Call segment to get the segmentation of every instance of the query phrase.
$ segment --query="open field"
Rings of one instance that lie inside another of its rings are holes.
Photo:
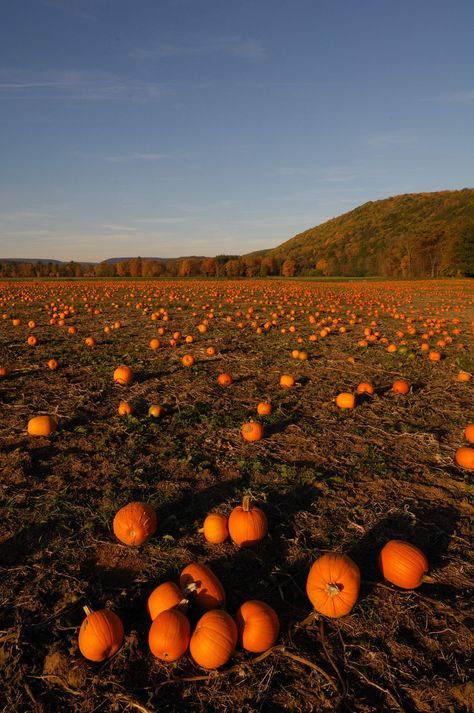
[[[0,289],[0,366],[10,367],[1,382],[0,661],[4,681],[0,704],[7,713],[142,711],[371,711],[472,712],[474,695],[469,657],[473,651],[472,470],[458,466],[453,456],[465,442],[463,431],[474,419],[474,380],[458,381],[459,371],[474,373],[472,281],[409,282],[193,281],[3,282]],[[215,673],[196,666],[188,652],[175,663],[162,663],[149,652],[147,598],[158,583],[178,577],[183,567],[194,560],[208,564],[223,583],[231,615],[249,598],[269,603],[280,617],[280,635],[273,650],[261,657],[238,648],[229,662]],[[350,613],[340,618],[308,617],[313,609],[304,589],[310,566],[324,552],[349,554],[361,570],[360,598]],[[257,545],[240,549],[230,541],[211,546],[198,531],[209,511],[229,514],[246,493],[267,513],[269,535]],[[102,663],[90,663],[79,653],[77,638],[84,607],[113,609],[124,622],[125,644],[115,656]],[[385,582],[376,564],[381,547],[390,539],[406,539],[426,552],[433,581],[411,591]],[[116,540],[111,527],[117,509],[136,499],[156,508],[158,532],[141,547],[127,547]],[[50,438],[27,436],[27,420],[39,414],[56,414],[59,428]],[[355,409],[339,410],[334,398],[368,380],[376,393],[358,397]],[[255,442],[244,442],[240,429],[250,418],[263,424],[265,437]],[[136,378],[128,387],[113,383],[113,372],[120,363],[131,367]],[[395,394],[390,386],[400,376],[410,382],[409,394]],[[260,401],[272,402],[272,414],[259,417],[255,409]],[[281,374],[292,374],[297,382],[288,390],[278,385]],[[120,401],[132,403],[133,416],[118,415]],[[233,383],[225,388],[216,382],[220,372],[232,375]],[[147,415],[151,403],[163,407],[158,419]],[[196,362],[187,368],[180,359],[191,354]],[[292,358],[292,350],[305,351],[307,359]],[[440,351],[440,361],[430,361],[428,352]],[[149,347],[152,337],[161,341],[157,350]],[[52,357],[59,363],[55,370],[46,365]],[[86,336],[95,338],[95,346],[85,345]]]

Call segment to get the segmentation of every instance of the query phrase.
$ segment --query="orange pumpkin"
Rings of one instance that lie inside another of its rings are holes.
[[[437,362],[441,360],[441,353],[438,351],[430,351],[428,355],[429,360],[433,362]]]
[[[157,586],[150,594],[147,603],[147,609],[152,621],[162,612],[177,606],[178,604],[185,612],[187,609],[187,600],[183,597],[183,593],[176,583],[168,581]]]
[[[38,339],[34,336],[32,335],[28,337],[27,341],[28,345],[32,346],[36,346],[38,343]]]
[[[118,651],[122,644],[124,636],[124,632],[123,625],[119,617],[113,611],[106,609],[95,611],[91,611],[88,607],[84,607],[87,616],[83,621],[80,628],[78,640],[79,648],[83,656],[92,661],[99,662],[108,659]]]
[[[245,650],[255,653],[259,653],[265,651],[273,645],[278,637],[280,625],[278,616],[272,607],[265,603],[257,600],[250,600],[241,605],[235,616],[237,625],[239,642]]]
[[[225,605],[226,595],[223,587],[216,575],[212,572],[210,568],[203,564],[191,563],[185,567],[181,573],[179,582],[181,590],[190,589],[192,585],[196,585],[194,591],[192,591],[191,596],[201,610],[208,611]]]
[[[58,422],[56,417],[48,415],[44,415],[31,418],[28,423],[27,430],[28,434],[34,436],[41,436],[48,437],[54,434],[56,430]]]
[[[421,550],[413,544],[400,540],[390,540],[382,549],[379,556],[379,566],[382,573],[386,580],[404,589],[412,589],[416,588],[422,584],[426,572],[428,572],[429,567],[427,558]]]
[[[182,358],[182,364],[187,367],[194,365],[195,361],[195,360],[193,356],[189,354],[185,354]]]
[[[349,613],[358,599],[360,584],[360,572],[358,566],[346,555],[335,553],[327,553],[316,560],[311,567],[307,580],[306,588],[307,594],[316,611],[331,618],[336,618]]]
[[[260,440],[263,438],[264,432],[263,426],[259,423],[251,421],[242,425],[241,432],[244,440],[251,442]]]
[[[342,392],[337,395],[336,400],[336,404],[339,408],[344,409],[352,409],[356,406],[356,401],[355,396],[351,393],[346,392]]]
[[[234,543],[241,547],[251,546],[257,543],[265,537],[268,531],[268,522],[265,514],[260,508],[251,506],[251,501],[250,496],[243,496],[242,505],[235,507],[232,511],[229,518],[228,525],[229,533]]]
[[[96,341],[95,338],[90,336],[90,337],[85,338],[85,344],[88,346],[94,346],[96,345]]]
[[[115,382],[121,385],[127,385],[132,383],[134,377],[133,372],[131,368],[125,365],[119,365],[115,370],[113,376]]]
[[[149,345],[152,350],[156,350],[160,348],[161,344],[159,340],[156,338],[152,338],[149,343]]]
[[[203,531],[206,541],[213,544],[219,544],[224,542],[228,536],[227,519],[224,515],[217,513],[210,513],[205,519],[203,525]]]
[[[232,384],[233,380],[231,376],[227,373],[222,373],[217,376],[217,381],[220,386],[226,387]]]
[[[136,501],[128,504],[120,509],[116,514],[113,521],[113,530],[115,535],[122,543],[134,546],[138,546],[146,542],[155,532],[157,528],[157,521],[155,509],[146,503]]]
[[[464,432],[464,436],[466,440],[470,443],[474,443],[474,424],[469,424],[466,428]]]
[[[455,454],[455,460],[458,465],[466,469],[470,470],[474,470],[474,448],[463,446],[458,449]]]
[[[50,359],[47,363],[48,368],[51,370],[56,370],[58,367],[58,362],[57,360],[53,358],[54,359]]]
[[[457,380],[461,382],[466,382],[471,380],[472,376],[469,372],[464,371],[460,371],[457,375]]]
[[[291,388],[295,385],[295,381],[294,377],[288,374],[283,374],[280,378],[279,385],[285,388]]]
[[[260,402],[257,406],[257,413],[260,415],[270,415],[272,411],[272,407],[271,403],[267,402]]]
[[[215,355],[217,351],[215,347],[213,346],[208,346],[206,350],[207,355],[211,356]]]
[[[404,379],[400,378],[395,380],[392,385],[392,389],[394,393],[401,394],[406,394],[410,391],[410,386],[408,382]]]
[[[133,413],[133,408],[130,402],[123,401],[119,403],[118,410],[119,415],[132,415]]]
[[[215,669],[225,664],[230,658],[237,642],[237,627],[231,616],[225,611],[215,609],[204,614],[198,622],[190,640],[190,652],[193,659],[198,665],[206,669]]]
[[[373,385],[369,382],[362,382],[357,386],[356,393],[359,394],[364,394],[373,395],[374,393],[374,389]]]
[[[151,404],[148,410],[148,414],[153,417],[156,418],[160,417],[162,413],[162,408],[160,405],[156,404]]]
[[[174,607],[161,612],[154,619],[150,628],[148,639],[149,647],[153,655],[161,660],[168,661],[174,661],[180,658],[184,654],[188,647],[190,639],[190,625],[188,620],[184,613]]]

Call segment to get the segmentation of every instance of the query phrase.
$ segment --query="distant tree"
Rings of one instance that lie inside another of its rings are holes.
[[[137,257],[130,261],[129,265],[130,275],[132,277],[141,277],[142,275],[142,261],[141,257]]]
[[[291,258],[286,258],[282,264],[281,269],[281,276],[292,277],[296,274],[296,262]]]
[[[121,261],[117,263],[116,264],[116,272],[117,276],[122,277],[129,276],[130,274],[130,268],[129,261]]]
[[[270,256],[265,256],[261,258],[260,267],[260,277],[264,277],[275,274],[276,270],[275,260]]]
[[[325,276],[329,276],[330,274],[329,263],[327,259],[323,258],[322,258],[317,261],[315,266],[318,273],[323,275]]]
[[[212,276],[216,275],[217,265],[215,258],[204,258],[201,263],[200,268],[200,273],[205,276]]]
[[[173,277],[177,276],[178,272],[178,261],[176,260],[168,260],[166,263],[166,275],[172,277]]]
[[[225,272],[228,277],[238,277],[243,275],[243,266],[242,262],[239,258],[235,258],[227,261],[225,265]]]

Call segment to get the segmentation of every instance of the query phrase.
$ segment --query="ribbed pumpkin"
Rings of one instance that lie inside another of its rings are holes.
[[[58,422],[56,417],[48,415],[43,415],[34,417],[28,421],[27,431],[29,435],[36,436],[41,436],[48,437],[54,434],[56,430]]]
[[[242,505],[237,506],[231,512],[228,523],[228,527],[231,538],[239,547],[247,547],[255,544],[264,538],[268,531],[268,522],[265,514],[260,508],[251,506],[251,501],[250,496],[243,496]]]
[[[191,596],[201,610],[208,611],[223,606],[225,603],[226,597],[224,589],[220,581],[210,568],[203,564],[195,563],[191,563],[184,568],[180,576],[180,589],[184,590],[194,583],[196,587]]]
[[[259,423],[250,421],[243,424],[241,428],[241,433],[244,439],[249,442],[252,442],[260,440],[263,438],[264,432],[263,426]]]
[[[373,395],[374,393],[374,389],[373,385],[369,382],[362,382],[358,385],[356,390],[357,394],[364,394]]]
[[[130,384],[133,380],[134,376],[131,368],[125,365],[120,365],[114,370],[113,378],[115,382],[121,385],[126,385]]]
[[[241,645],[245,650],[256,653],[262,652],[273,646],[278,636],[280,625],[278,616],[272,607],[265,603],[258,600],[250,600],[241,605],[235,616],[238,632],[239,641]]]
[[[182,364],[187,367],[194,365],[195,361],[195,360],[193,356],[189,354],[185,354],[182,358]]]
[[[463,446],[458,449],[455,454],[455,460],[458,465],[466,469],[470,470],[474,470],[474,448]]]
[[[392,389],[394,393],[401,394],[406,394],[410,391],[410,386],[408,382],[404,379],[400,378],[395,380],[392,385]]]
[[[416,588],[422,584],[426,572],[428,572],[429,567],[427,558],[421,550],[413,544],[400,540],[390,540],[383,548],[380,553],[379,560],[379,567],[384,577],[390,582],[404,589],[412,589]]]
[[[232,377],[227,373],[222,373],[218,375],[217,380],[218,384],[225,387],[230,385],[234,382],[233,381]]]
[[[150,649],[153,655],[158,658],[165,661],[174,661],[181,657],[188,648],[190,637],[190,625],[186,615],[176,608],[172,608],[163,611],[155,617],[149,631],[148,641]]]
[[[187,609],[187,601],[184,597],[182,591],[176,583],[169,581],[159,584],[151,593],[147,602],[147,609],[152,621],[162,612],[180,605],[180,608],[184,613]]]
[[[466,440],[470,443],[474,443],[474,424],[469,424],[466,428],[464,432],[464,436]]]
[[[210,513],[205,519],[203,525],[203,533],[207,542],[214,544],[219,544],[224,542],[228,536],[227,517],[218,513]]]
[[[294,386],[295,382],[295,380],[293,376],[288,374],[283,374],[280,378],[279,384],[283,387],[288,388],[290,388]]]
[[[206,669],[215,669],[227,663],[237,643],[237,627],[231,616],[226,611],[215,609],[204,614],[198,622],[190,640],[190,653],[195,662],[200,666]]]
[[[88,607],[84,607],[87,616],[83,621],[80,628],[78,640],[79,648],[83,656],[89,660],[98,662],[103,661],[115,654],[122,645],[124,635],[124,631],[122,623],[119,617],[113,611],[106,609],[95,611],[91,611]]]
[[[116,514],[113,521],[113,531],[117,538],[123,543],[129,545],[138,546],[146,542],[154,533],[157,527],[157,522],[156,513],[153,507],[143,502],[131,502],[119,510]]]
[[[316,611],[328,617],[335,618],[342,616],[350,612],[357,600],[360,587],[360,572],[358,566],[346,555],[335,553],[327,553],[316,560],[311,567],[307,580],[306,588],[307,594]]]
[[[337,395],[336,400],[336,404],[339,408],[344,409],[353,409],[356,404],[356,400],[353,394],[348,392],[342,392]]]
[[[118,407],[118,411],[119,415],[123,416],[126,415],[132,415],[133,413],[133,407],[131,403],[125,401],[121,401]]]
[[[260,402],[257,406],[257,413],[260,415],[270,415],[272,411],[272,407],[271,403],[267,402]]]

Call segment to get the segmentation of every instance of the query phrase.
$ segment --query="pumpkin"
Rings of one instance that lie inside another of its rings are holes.
[[[464,371],[460,371],[457,375],[457,380],[462,382],[466,382],[471,380],[472,376],[469,372]]]
[[[455,460],[458,465],[466,469],[470,470],[474,470],[474,448],[463,446],[458,449],[455,454]]]
[[[113,378],[115,382],[121,385],[127,385],[132,383],[134,376],[131,368],[125,365],[120,365],[114,370]]]
[[[464,432],[464,436],[466,440],[470,443],[474,443],[474,424],[469,424],[466,428]]]
[[[245,547],[253,545],[257,543],[265,537],[268,531],[268,522],[265,514],[260,508],[251,506],[251,501],[250,496],[243,496],[242,505],[235,507],[232,511],[229,518],[228,525],[229,533],[234,543],[241,547]]]
[[[430,351],[428,355],[429,360],[433,362],[437,362],[441,360],[441,353],[438,351]]]
[[[294,377],[288,374],[283,374],[280,378],[279,385],[285,388],[291,388],[295,385],[295,381]]]
[[[183,655],[188,647],[190,639],[190,625],[188,620],[184,613],[174,607],[161,612],[154,619],[150,627],[148,639],[149,647],[153,655],[158,658],[165,661],[175,661]]]
[[[410,391],[410,386],[408,382],[404,379],[400,378],[395,380],[392,385],[392,389],[394,393],[401,394],[406,394]]]
[[[382,549],[379,556],[379,567],[385,579],[394,584],[404,589],[412,589],[416,588],[422,584],[426,572],[428,572],[429,567],[427,558],[421,550],[413,544],[400,540],[394,540],[388,541]]]
[[[195,362],[195,360],[193,356],[189,354],[185,354],[182,358],[182,364],[187,367],[188,367],[192,366]]]
[[[342,392],[337,395],[336,400],[336,404],[339,408],[344,409],[354,409],[356,402],[355,396],[353,394],[346,392]]]
[[[222,584],[210,568],[203,564],[191,563],[185,567],[181,573],[179,582],[181,590],[190,590],[193,584],[195,587],[192,592],[191,596],[201,610],[206,611],[220,607],[225,604],[226,596]]]
[[[356,393],[359,394],[364,394],[373,395],[374,393],[374,389],[373,385],[369,382],[362,382],[357,386]]]
[[[190,640],[190,652],[193,659],[198,665],[206,669],[215,669],[227,663],[237,643],[237,627],[231,616],[225,611],[215,609],[204,614],[198,622]]]
[[[47,363],[47,365],[50,370],[54,370],[58,368],[58,362],[56,359],[52,358]]]
[[[27,431],[29,435],[36,436],[41,436],[48,437],[54,434],[56,430],[58,422],[55,416],[43,415],[31,418],[28,422]]]
[[[118,411],[119,415],[132,415],[133,413],[133,408],[130,402],[122,401],[121,400],[118,407]]]
[[[205,519],[203,525],[203,531],[206,541],[213,544],[219,544],[224,542],[228,536],[227,519],[224,515],[217,513],[210,513]]]
[[[307,594],[315,610],[323,615],[333,618],[337,618],[350,612],[357,600],[360,586],[360,572],[358,566],[346,555],[335,553],[327,553],[316,560],[313,564],[308,575],[306,586]]]
[[[29,336],[27,340],[28,345],[32,346],[36,346],[38,344],[38,340],[35,336],[31,335],[33,336]]]
[[[138,546],[146,542],[155,532],[157,528],[157,522],[156,513],[153,507],[143,502],[134,501],[121,508],[116,514],[113,521],[113,530],[116,537],[123,543],[129,545]]]
[[[88,346],[94,346],[96,345],[96,341],[95,338],[90,336],[90,337],[85,338],[85,344]]]
[[[159,340],[156,338],[152,338],[149,343],[149,345],[152,350],[156,350],[160,348],[161,344]]]
[[[226,387],[232,384],[233,380],[231,376],[227,373],[222,373],[217,376],[217,381],[220,386]]]
[[[272,407],[271,403],[267,402],[260,402],[257,406],[257,413],[260,415],[270,415],[272,411]]]
[[[208,346],[206,350],[207,355],[211,356],[215,355],[217,351],[215,347],[213,346]]]
[[[10,372],[9,368],[5,366],[0,366],[0,378],[2,378],[8,376]]]
[[[162,408],[161,406],[156,404],[151,404],[148,410],[148,415],[149,415],[155,418],[161,416],[162,412]]]
[[[188,603],[181,590],[175,582],[167,581],[157,586],[150,594],[147,603],[147,609],[152,621],[162,612],[180,605],[181,610],[186,611]]]
[[[278,616],[272,607],[265,603],[257,600],[250,600],[242,604],[235,616],[238,632],[239,641],[242,647],[246,650],[255,653],[259,653],[265,651],[273,645],[278,637],[280,625]]]
[[[249,442],[261,440],[263,438],[264,432],[263,426],[259,423],[251,421],[244,424],[241,428],[241,433],[244,439]]]
[[[98,662],[103,661],[111,657],[118,651],[122,644],[124,636],[123,624],[117,614],[110,610],[106,609],[95,611],[91,611],[88,607],[84,607],[86,616],[81,625],[78,638],[78,642],[80,651],[84,657],[92,661]]]

